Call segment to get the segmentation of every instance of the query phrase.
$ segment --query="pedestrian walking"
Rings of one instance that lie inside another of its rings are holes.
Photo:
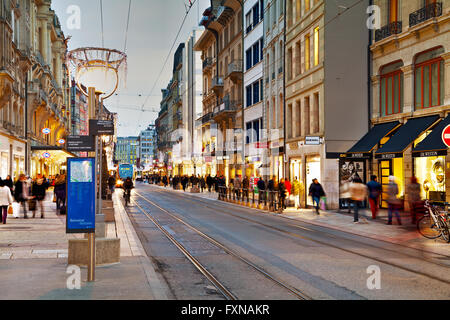
[[[183,176],[182,180],[181,181],[182,186],[184,193],[186,190],[186,189],[189,179],[187,176]]]
[[[363,184],[362,180],[358,177],[355,177],[355,178],[351,184],[350,183],[349,189],[351,202],[354,210],[354,223],[358,223],[359,221],[359,207],[362,206],[362,202],[366,199],[368,193],[367,190],[367,186]]]
[[[14,195],[15,201],[19,203],[23,208],[24,219],[28,219],[27,212],[26,203],[29,198],[30,194],[30,189],[29,184],[25,175],[21,174],[15,184],[14,189]]]
[[[112,195],[112,193],[114,193],[115,186],[116,182],[116,177],[115,179],[114,173],[113,175],[112,173],[108,179],[108,187]]]
[[[421,187],[417,180],[418,179],[414,176],[412,177],[411,178],[410,183],[407,187],[407,192],[410,211],[412,220],[410,221],[414,224],[416,224],[417,216],[417,214],[419,210],[419,208],[423,207],[423,204],[420,193],[421,193]]]
[[[311,196],[313,201],[313,205],[315,205],[315,207],[317,215],[321,214],[320,213],[319,210],[320,202],[320,198],[325,196],[325,193],[323,188],[316,178],[314,178],[312,183],[309,188],[309,196]]]
[[[213,183],[213,179],[209,173],[206,179],[206,183],[208,187],[208,191],[210,194],[211,190]]]
[[[392,219],[393,213],[396,215],[398,222],[399,225],[401,225],[401,219],[399,213],[399,209],[401,205],[401,201],[397,197],[399,191],[397,183],[395,181],[395,177],[393,176],[389,176],[389,183],[387,188],[387,192],[388,214],[388,225],[392,225]]]
[[[12,204],[14,199],[13,199],[10,188],[6,185],[6,180],[0,180],[0,221],[4,224],[6,224],[8,212],[8,206]]]
[[[249,180],[247,176],[245,175],[243,180],[242,181],[242,187],[243,191],[242,194],[242,198],[246,197],[248,201],[249,193]]]
[[[44,217],[44,213],[43,202],[45,198],[47,186],[45,182],[43,177],[39,174],[32,186],[32,196],[36,201],[39,206],[42,220]],[[37,210],[37,205],[35,209],[33,212],[33,218],[35,218],[35,214]]]
[[[269,203],[269,207],[274,207],[275,197],[275,178],[273,175],[268,182],[267,185],[268,199]]]
[[[239,174],[234,180],[234,188],[235,194],[238,200],[240,200],[241,194],[241,192],[242,184],[241,179]]]
[[[206,182],[204,177],[199,175],[198,176],[201,192],[203,193],[206,188]]]
[[[257,183],[258,193],[259,195],[258,199],[258,203],[259,205],[261,201],[266,201],[266,184],[264,180],[260,177],[259,176]]]
[[[58,209],[60,214],[65,214],[66,212],[66,176],[63,174],[56,179],[55,184],[55,193],[57,197],[57,211]]]
[[[167,188],[168,182],[167,176],[164,176],[162,180],[165,188],[166,186]]]
[[[302,182],[298,181],[297,177],[295,177],[293,182],[292,185],[292,190],[295,204],[294,204],[296,209],[298,210],[300,207],[300,198],[304,191],[304,187]]]
[[[284,209],[286,209],[286,203],[287,189],[285,185],[285,180],[286,179],[282,178],[278,186],[279,202],[279,209],[281,213]]]
[[[13,183],[12,179],[10,175],[7,175],[6,179],[4,180],[5,184],[5,186],[9,187],[9,188],[11,192],[12,195],[13,189]]]
[[[377,215],[378,209],[379,198],[382,192],[382,188],[381,184],[377,181],[377,176],[373,175],[371,177],[371,182],[370,180],[367,184],[369,197],[368,199],[372,214],[372,219],[374,219],[375,220]]]

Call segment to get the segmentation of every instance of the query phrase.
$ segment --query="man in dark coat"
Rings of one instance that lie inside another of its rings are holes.
[[[206,183],[208,187],[208,192],[211,192],[211,190],[213,183],[213,179],[209,173],[206,179]]]
[[[316,204],[315,209],[316,207],[316,212],[319,216],[319,210],[320,198],[326,195],[321,185],[318,181],[317,179],[313,179],[313,183],[310,185],[309,192],[309,196],[311,196],[313,200],[313,204]]]
[[[32,188],[32,195],[39,205],[42,219],[44,218],[44,213],[43,202],[45,198],[47,188],[47,184],[42,176],[38,175],[38,176],[35,182],[33,183]],[[37,210],[33,211],[33,218],[35,217],[35,213],[36,211]]]
[[[29,189],[26,177],[24,174],[21,174],[15,184],[14,191],[14,196],[15,200],[23,206],[24,218],[24,220],[28,218],[27,214],[26,201],[28,200],[28,196],[30,192]]]
[[[257,183],[257,185],[259,197],[258,205],[261,201],[265,201],[266,199],[266,185],[264,180],[260,177],[259,177]]]

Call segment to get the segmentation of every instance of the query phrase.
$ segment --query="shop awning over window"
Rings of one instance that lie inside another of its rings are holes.
[[[442,132],[446,126],[450,125],[450,115],[449,115],[439,123],[427,137],[416,146],[413,150],[413,157],[423,157],[434,156],[447,155],[447,146],[443,143],[442,138]]]
[[[403,157],[403,153],[406,148],[416,139],[424,132],[429,128],[439,119],[439,115],[424,117],[414,118],[407,121],[389,140],[383,147],[376,151],[375,157],[379,159],[386,159],[390,158]]]
[[[376,125],[365,135],[349,150],[347,152],[348,155],[361,154],[362,156],[365,154],[370,153],[380,140],[392,131],[401,125],[398,121],[394,121],[396,122],[391,122],[379,124]]]

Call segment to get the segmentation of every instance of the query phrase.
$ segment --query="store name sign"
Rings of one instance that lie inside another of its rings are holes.
[[[305,145],[320,145],[320,137],[316,137],[309,136],[305,137]]]
[[[403,153],[390,153],[386,154],[376,154],[375,158],[378,159],[388,159],[399,158],[403,157]]]

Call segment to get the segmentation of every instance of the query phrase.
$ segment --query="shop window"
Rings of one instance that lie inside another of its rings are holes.
[[[380,112],[381,116],[385,116],[403,112],[402,111],[403,101],[403,73],[400,68],[403,66],[403,62],[399,61],[391,64],[381,69],[380,94]]]
[[[307,72],[310,68],[310,36],[306,34],[304,42],[305,46],[305,69]]]
[[[316,27],[314,30],[314,66],[317,66],[319,63],[319,27]]]
[[[415,61],[415,106],[416,110],[436,106],[443,105],[444,101],[444,71],[445,67],[443,58],[440,56],[445,50],[441,47],[428,51],[418,55]]]
[[[389,0],[389,23],[393,23],[398,21],[398,0]]]
[[[422,199],[429,199],[435,201],[445,201],[446,197],[445,189],[445,156],[441,156],[439,157],[425,157],[415,158],[414,167],[415,175],[418,181],[421,186],[421,195]]]

